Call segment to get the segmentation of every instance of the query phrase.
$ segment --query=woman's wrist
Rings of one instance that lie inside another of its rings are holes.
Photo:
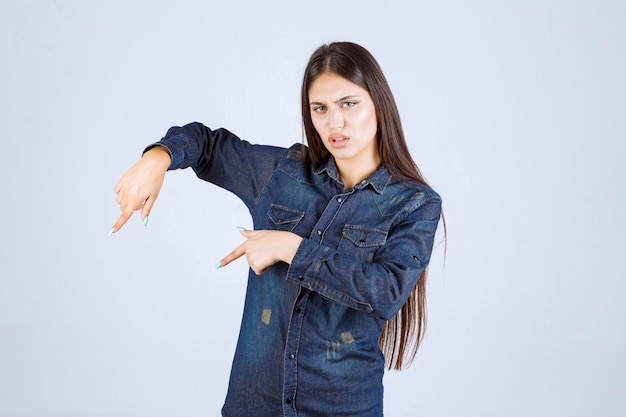
[[[292,232],[287,232],[286,237],[285,246],[284,244],[285,251],[283,255],[281,260],[290,265],[303,239],[303,238]]]
[[[161,168],[162,168],[166,171],[171,164],[172,160],[169,149],[162,145],[158,145],[153,147],[148,150],[143,154],[142,159],[146,159],[153,163],[157,164]]]

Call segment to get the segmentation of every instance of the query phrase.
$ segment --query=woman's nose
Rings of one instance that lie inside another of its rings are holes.
[[[332,109],[329,113],[329,127],[332,129],[339,129],[343,128],[344,124],[343,115],[342,115],[340,110],[336,109]]]

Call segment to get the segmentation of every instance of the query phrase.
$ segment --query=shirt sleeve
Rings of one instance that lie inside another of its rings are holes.
[[[198,177],[232,192],[240,197],[248,207],[251,207],[269,182],[278,164],[286,153],[286,149],[277,147],[262,145],[253,145],[223,128],[213,130],[200,123],[194,122],[181,127],[172,127],[160,141],[146,148],[146,151],[155,146],[164,146],[170,154],[172,160],[169,170],[192,168]]]
[[[288,270],[287,279],[297,283],[334,301],[365,312],[376,314],[385,320],[392,318],[406,301],[422,273],[428,267],[441,210],[441,199],[437,196],[432,196],[410,213],[390,231],[386,241],[376,253],[372,262],[355,263],[353,259],[334,248],[318,244],[308,239],[303,240]]]

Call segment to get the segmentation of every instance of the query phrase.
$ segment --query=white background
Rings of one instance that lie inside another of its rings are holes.
[[[447,256],[439,235],[429,278],[429,329],[413,368],[386,376],[385,407],[387,417],[444,416],[457,417],[626,416],[625,258],[626,6],[622,1],[325,1],[312,2],[164,1],[0,1],[0,417],[180,417],[217,416],[224,397],[242,309],[247,266],[243,260],[216,272],[214,264],[242,240],[235,227],[252,225],[246,209],[234,196],[196,179],[190,170],[170,173],[146,229],[136,215],[118,235],[107,235],[119,213],[112,187],[139,157],[144,146],[161,138],[169,127],[197,120],[215,128],[224,126],[251,141],[285,146],[302,140],[299,104],[300,79],[308,57],[321,42],[351,40],[368,48],[380,62],[395,93],[412,153],[433,187],[443,196],[448,229]]]

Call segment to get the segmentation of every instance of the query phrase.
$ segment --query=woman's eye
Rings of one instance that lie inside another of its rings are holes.
[[[343,102],[342,105],[343,108],[350,108],[357,104],[355,103],[357,102],[347,101],[348,102]]]
[[[324,111],[325,110],[325,106],[317,106],[313,108],[314,113],[315,112],[318,112],[319,113]]]

